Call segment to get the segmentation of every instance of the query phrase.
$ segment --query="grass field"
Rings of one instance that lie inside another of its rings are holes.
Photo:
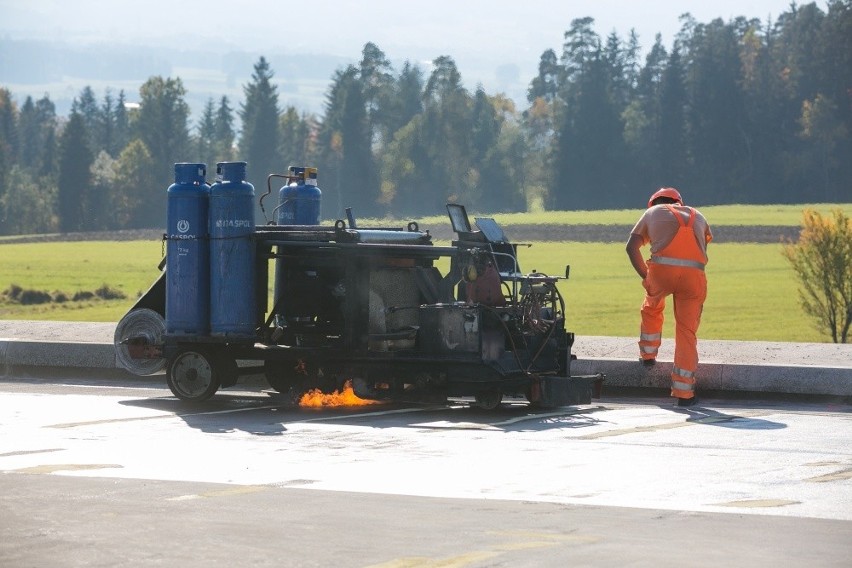
[[[159,241],[132,241],[128,242],[76,242],[0,245],[0,292],[15,284],[25,289],[41,290],[50,293],[61,291],[70,296],[79,291],[92,291],[104,285],[125,292],[124,300],[95,300],[34,305],[21,305],[0,300],[0,319],[30,319],[76,321],[118,321],[139,295],[157,278],[162,249]],[[711,244],[708,268],[709,291],[699,336],[708,339],[821,342],[831,340],[818,332],[797,304],[797,286],[792,271],[780,254],[781,246],[777,244]],[[563,274],[565,264],[571,264],[571,278],[559,285],[567,300],[569,329],[580,335],[634,336],[638,329],[642,288],[626,257],[623,244],[568,243],[538,243],[531,247],[520,249],[521,267],[524,272],[535,270],[550,274]],[[667,306],[665,336],[672,337],[673,330],[671,306]]]
[[[0,319],[31,319],[77,321],[118,321],[159,275],[157,267],[163,254],[161,240],[118,242],[58,242],[31,244],[4,244],[0,238]],[[711,244],[708,271],[709,291],[699,334],[705,339],[814,342],[831,341],[827,334],[817,330],[798,305],[797,281],[781,253],[781,244],[723,244]],[[567,300],[568,328],[579,335],[635,336],[637,332],[643,290],[626,257],[623,244],[551,242],[520,249],[521,271],[537,270],[549,274],[563,274],[565,264],[571,264],[571,279],[559,284]],[[712,225],[767,225],[798,226],[801,222],[803,208],[812,208],[825,215],[838,208],[852,216],[852,204],[746,206],[738,205],[701,207]],[[538,224],[633,224],[640,210],[584,212],[580,211],[493,215],[503,226]],[[73,295],[78,292],[91,292],[105,286],[124,293],[124,300],[92,300],[22,305],[2,296],[13,284],[23,289]],[[668,306],[664,334],[670,338],[673,332],[672,309]],[[445,217],[417,219],[422,228],[447,221]],[[387,221],[363,220],[365,224],[389,225]]]
[[[707,267],[708,293],[699,335],[706,339],[813,342],[830,341],[829,337],[820,335],[798,305],[797,285],[792,271],[780,253],[781,244],[719,244],[709,248],[710,262]],[[571,264],[571,278],[559,285],[567,301],[569,327],[579,335],[635,336],[639,332],[639,309],[644,295],[639,279],[630,265],[622,244],[570,243],[538,243],[525,252],[522,270],[527,271],[534,269],[551,274],[562,274],[565,264]],[[670,302],[666,309],[665,337],[673,337],[673,312]]]
[[[0,319],[29,319],[75,321],[118,321],[139,295],[151,285],[159,274],[157,266],[161,258],[162,245],[160,241],[132,241],[128,242],[71,242],[16,244],[0,245],[0,294],[14,284],[24,289],[45,291],[52,294],[60,290],[70,297],[81,291],[93,291],[105,285],[123,292],[127,297],[123,300],[94,300],[90,301],[24,305],[0,301]]]

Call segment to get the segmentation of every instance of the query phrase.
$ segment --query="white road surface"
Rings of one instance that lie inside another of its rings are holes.
[[[10,473],[224,483],[246,491],[288,488],[472,499],[492,499],[752,515],[768,515],[852,521],[852,408],[849,404],[712,400],[695,409],[674,409],[666,399],[603,399],[590,405],[553,412],[533,412],[523,404],[508,404],[490,413],[463,405],[401,408],[377,405],[363,408],[304,410],[258,391],[221,391],[205,405],[180,404],[161,384],[138,382],[51,385],[47,382],[0,381],[0,473]],[[198,495],[186,494],[173,499],[194,499]]]

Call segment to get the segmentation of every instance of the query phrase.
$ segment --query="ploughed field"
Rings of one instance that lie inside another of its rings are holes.
[[[633,225],[557,225],[537,224],[535,225],[514,225],[502,227],[508,238],[513,242],[560,242],[564,241],[583,242],[626,242]],[[795,240],[799,237],[800,227],[794,226],[711,226],[715,242],[777,243],[787,239]],[[437,226],[433,228],[426,227],[436,239],[452,239],[451,227],[447,226]]]
[[[626,242],[632,225],[566,224],[513,224],[503,226],[504,232],[511,241],[517,243],[540,242]],[[711,225],[715,243],[775,243],[797,240],[801,228],[797,226],[771,226]],[[96,232],[85,232],[62,234],[34,235],[3,238],[0,242],[9,244],[18,243],[85,241],[149,241],[162,239],[163,231],[152,229]],[[432,225],[423,225],[420,230],[428,230],[436,241],[449,241],[455,237],[449,224],[440,223]]]

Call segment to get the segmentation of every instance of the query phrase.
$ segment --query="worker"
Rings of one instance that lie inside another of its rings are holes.
[[[673,298],[676,324],[674,361],[671,376],[671,395],[677,399],[677,406],[693,406],[697,401],[695,394],[695,374],[698,364],[697,333],[707,291],[707,284],[704,269],[707,262],[706,246],[713,239],[707,221],[699,211],[684,204],[678,189],[665,187],[655,192],[648,201],[648,207],[632,230],[626,248],[631,264],[641,278],[646,294],[641,310],[641,323],[639,344],[640,360],[647,367],[655,365],[662,337],[665,301],[670,294]],[[640,249],[650,242],[650,260],[646,263]]]

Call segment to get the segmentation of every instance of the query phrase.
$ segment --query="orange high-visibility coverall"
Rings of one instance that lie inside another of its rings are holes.
[[[704,267],[707,263],[706,246],[713,238],[706,221],[700,213],[690,206],[668,205],[655,205],[648,209],[630,233],[642,237],[642,244],[651,243],[651,257],[647,265],[647,275],[642,282],[646,295],[641,309],[640,354],[643,360],[656,359],[661,340],[666,296],[673,295],[676,325],[674,362],[671,377],[672,382],[671,395],[678,398],[690,398],[694,397],[695,373],[698,364],[697,333],[707,291],[707,285]]]

